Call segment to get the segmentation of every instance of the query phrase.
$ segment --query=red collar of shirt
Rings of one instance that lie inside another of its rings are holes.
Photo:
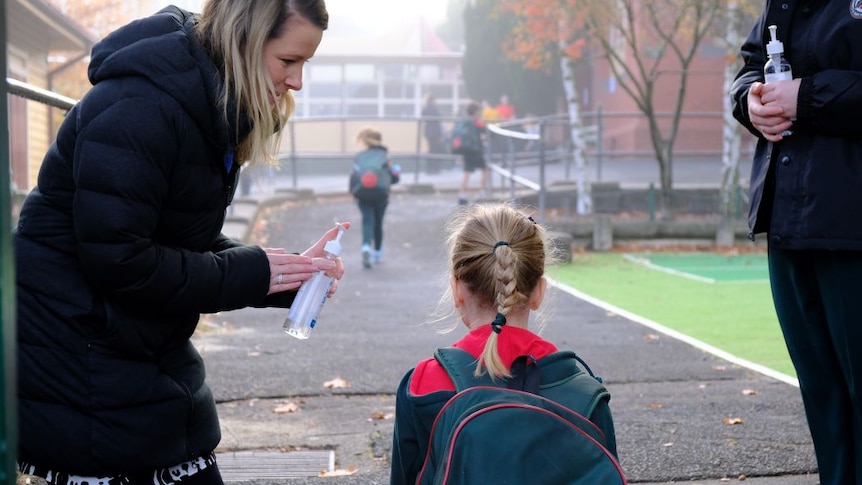
[[[498,352],[504,364],[509,368],[517,357],[524,355],[531,355],[537,360],[558,350],[554,344],[525,329],[506,326],[498,337]],[[455,387],[444,368],[433,357],[419,363],[414,370],[410,384],[409,393],[415,396],[428,394],[439,391],[454,391]],[[481,355],[486,341],[492,330],[490,324],[474,329],[452,346],[466,351],[477,358]]]

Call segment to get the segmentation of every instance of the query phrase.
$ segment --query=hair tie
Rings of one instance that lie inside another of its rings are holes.
[[[494,246],[492,250],[492,252],[496,251],[497,248],[501,246],[510,246],[509,242],[505,241],[498,241]]]
[[[506,318],[503,314],[498,312],[495,317],[492,323],[491,323],[493,331],[498,334],[502,332],[502,326],[506,325]]]

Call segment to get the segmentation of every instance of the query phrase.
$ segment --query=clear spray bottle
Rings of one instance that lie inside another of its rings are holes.
[[[326,275],[324,271],[319,271],[301,285],[285,320],[283,327],[286,333],[299,339],[307,339],[315,325],[319,314],[325,302],[330,288],[334,279]],[[345,230],[341,224],[337,224],[339,229],[336,237],[325,244],[324,249],[326,259],[335,260],[340,254],[342,247],[340,242]]]
[[[769,83],[781,81],[789,81],[793,79],[791,67],[788,61],[783,57],[784,51],[783,43],[777,39],[777,25],[770,25],[768,28],[771,40],[767,44],[766,48],[768,56],[768,59],[764,66],[764,71],[765,83]],[[792,134],[792,130],[786,130],[780,135],[787,136]]]

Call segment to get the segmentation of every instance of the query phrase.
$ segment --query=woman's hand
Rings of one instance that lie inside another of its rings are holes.
[[[792,81],[785,81],[767,84],[756,82],[750,88],[748,94],[748,106],[749,118],[752,124],[768,141],[777,142],[783,139],[781,133],[791,129],[793,124],[792,120],[796,114],[796,101],[800,80],[796,79]]]
[[[324,246],[329,241],[335,238],[339,229],[337,225],[328,231],[313,245],[300,254],[289,254],[280,248],[264,248],[270,263],[270,288],[267,294],[297,289],[304,281],[310,279],[317,271],[325,271],[327,275],[332,276],[334,280],[327,296],[331,296],[335,293],[339,279],[343,277],[344,267],[340,256],[333,261],[325,258]],[[346,230],[350,228],[350,222],[339,223]]]
[[[268,294],[297,289],[305,280],[310,279],[317,270],[313,260],[311,257],[296,254],[286,253],[284,249],[278,248],[274,249],[270,248],[264,248],[269,260],[270,272],[270,285]]]
[[[333,262],[324,258],[325,253],[324,249],[327,242],[333,240],[337,235],[340,228],[346,231],[350,229],[350,222],[337,222],[335,227],[329,230],[313,245],[301,254],[312,257],[315,265],[318,270],[325,271],[328,276],[332,276],[334,280],[326,297],[330,297],[335,294],[339,281],[344,276],[344,268],[342,260],[339,256]]]

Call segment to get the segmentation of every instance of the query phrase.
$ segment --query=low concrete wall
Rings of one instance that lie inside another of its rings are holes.
[[[617,214],[631,212],[651,213],[657,211],[658,198],[660,194],[657,187],[622,188],[618,182],[591,183],[591,194],[594,214]],[[720,193],[718,187],[699,187],[697,188],[676,188],[672,190],[669,210],[675,214],[718,214],[720,210]],[[565,213],[574,213],[578,195],[577,187],[569,182],[548,185],[545,197],[545,206],[551,208],[559,208]],[[518,199],[525,204],[538,205],[538,194],[530,191]],[[736,207],[744,207],[741,195],[736,194]],[[743,211],[737,210],[736,217],[743,218]]]

